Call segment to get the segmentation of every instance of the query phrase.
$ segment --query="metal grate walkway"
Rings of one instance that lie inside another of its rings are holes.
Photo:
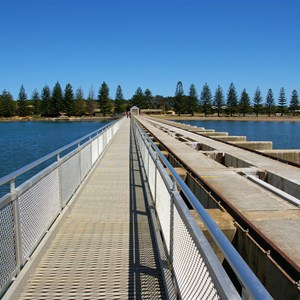
[[[136,153],[135,144],[130,132],[130,123],[128,119],[123,122],[112,143],[97,165],[80,194],[70,214],[64,221],[40,263],[28,282],[19,299],[158,299],[165,298],[163,282],[159,266],[156,245],[146,203],[145,192]]]

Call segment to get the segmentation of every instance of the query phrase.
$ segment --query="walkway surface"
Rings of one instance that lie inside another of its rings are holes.
[[[20,299],[158,299],[165,298],[163,282],[157,256],[156,245],[146,203],[145,191],[134,144],[130,131],[130,120],[125,120],[105,154],[100,160],[79,196],[70,214],[65,220],[30,280],[21,294]]]

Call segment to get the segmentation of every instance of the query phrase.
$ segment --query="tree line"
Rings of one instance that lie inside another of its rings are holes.
[[[179,115],[184,114],[202,113],[206,117],[208,114],[227,115],[233,116],[238,114],[244,116],[253,112],[257,117],[260,114],[266,114],[270,115],[275,113],[296,115],[300,108],[297,90],[293,90],[288,100],[284,87],[280,89],[277,99],[275,99],[272,89],[269,89],[264,100],[258,86],[251,98],[245,88],[238,96],[235,86],[231,83],[226,94],[223,91],[222,87],[219,85],[213,93],[207,83],[204,84],[199,96],[195,85],[191,83],[187,95],[184,92],[182,81],[178,81],[176,87],[174,96],[166,96],[157,95],[153,96],[151,91],[148,88],[143,91],[141,87],[138,87],[133,96],[129,99],[125,99],[120,85],[117,87],[114,99],[110,97],[108,85],[104,82],[101,85],[96,96],[93,87],[91,87],[87,97],[85,99],[83,91],[80,87],[74,92],[73,88],[69,82],[63,90],[59,82],[56,82],[52,90],[46,84],[42,89],[40,93],[35,89],[29,99],[22,84],[16,101],[9,92],[5,90],[0,95],[0,117],[8,117],[19,116],[21,117],[32,116],[56,117],[61,115],[72,116],[84,116],[86,115],[93,116],[99,112],[104,116],[115,114],[121,114],[129,110],[131,106],[136,106],[142,109],[161,109],[165,112],[172,110]]]

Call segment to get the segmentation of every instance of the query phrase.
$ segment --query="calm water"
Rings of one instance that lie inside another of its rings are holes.
[[[102,127],[108,123],[107,121],[98,121],[96,122],[0,122],[0,178],[62,147]],[[27,175],[22,178],[26,179]]]
[[[231,121],[218,121],[208,120],[206,121],[190,120],[188,121],[179,121],[182,123],[189,124],[193,126],[204,127],[207,129],[214,129],[221,132],[228,132],[229,135],[238,135],[246,136],[248,141],[273,141],[273,149],[300,149],[300,122],[275,122]]]
[[[93,131],[107,124],[107,122],[4,122],[0,122],[0,178],[34,161],[55,150],[60,148]],[[245,135],[249,141],[273,141],[273,149],[300,149],[300,122],[262,122],[220,121],[210,121],[212,120],[202,121],[191,120],[187,121],[179,121],[182,123],[189,124],[193,126],[204,127],[208,129],[215,129],[216,131],[227,132],[231,135]],[[19,181],[24,181],[25,177]]]

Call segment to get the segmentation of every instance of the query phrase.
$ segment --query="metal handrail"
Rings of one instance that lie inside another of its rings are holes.
[[[186,184],[174,169],[173,167],[146,133],[143,129],[137,126],[149,144],[156,152],[163,163],[169,170],[189,202],[197,213],[207,228],[210,234],[224,255],[233,270],[245,288],[254,299],[273,299],[269,293],[240,255],[213,220],[199,201]]]
[[[119,120],[114,120],[116,121],[111,122],[100,128],[84,136],[69,144],[58,149],[27,165],[17,170],[12,172],[4,177],[0,178],[0,186],[1,186],[16,179],[16,178],[32,169],[41,164],[56,156],[70,148],[74,146],[75,145],[81,146],[81,142],[91,137],[96,134],[97,135],[100,133],[104,132],[106,130],[111,126]]]

